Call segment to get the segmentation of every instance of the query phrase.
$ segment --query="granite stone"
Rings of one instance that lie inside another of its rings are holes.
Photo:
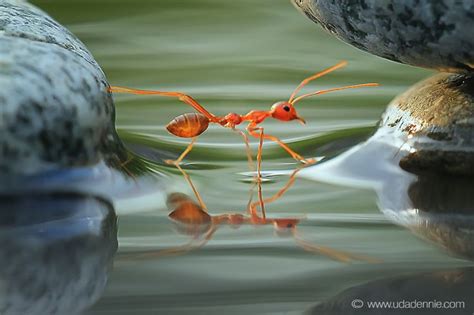
[[[329,0],[291,0],[296,7],[314,22],[320,24],[324,29],[345,42],[375,55],[406,64],[451,72],[469,72],[474,70],[474,2],[470,0]]]
[[[474,175],[474,75],[444,74],[435,75],[417,84],[393,100],[389,105],[381,120],[381,126],[393,129],[406,141],[402,149],[410,153],[400,160],[400,166],[406,170],[415,173],[422,173],[426,171],[435,171],[445,173],[463,175]]]
[[[0,87],[0,167],[1,174],[29,175],[54,169],[90,165],[96,163],[110,154],[110,146],[121,146],[114,127],[115,111],[105,75],[85,46],[70,32],[42,11],[27,2],[16,0],[5,0],[0,3]]]

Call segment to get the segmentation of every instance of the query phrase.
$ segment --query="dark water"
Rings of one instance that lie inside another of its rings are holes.
[[[467,267],[468,260],[453,258],[444,251],[397,225],[378,209],[384,207],[379,191],[357,181],[317,178],[318,166],[305,170],[283,197],[266,206],[268,218],[300,218],[297,235],[308,242],[338,251],[373,258],[377,263],[358,260],[348,263],[341,262],[333,255],[305,251],[291,236],[279,237],[271,224],[263,226],[242,225],[238,228],[222,225],[202,248],[173,255],[161,251],[187,244],[194,236],[181,233],[168,217],[167,195],[178,192],[194,198],[191,189],[177,169],[164,163],[162,159],[175,158],[189,142],[169,135],[164,127],[173,117],[192,110],[185,105],[168,98],[118,95],[116,99],[118,132],[136,158],[127,166],[137,179],[148,177],[159,183],[162,188],[144,193],[131,192],[113,201],[118,220],[118,250],[104,292],[97,286],[87,301],[99,300],[84,314],[298,314],[348,288],[364,284],[374,280],[413,274],[415,284],[419,273]],[[212,112],[220,115],[232,111],[244,113],[252,109],[266,109],[275,101],[285,99],[302,79],[343,59],[349,60],[349,66],[313,83],[308,91],[355,83],[380,82],[382,87],[329,94],[299,103],[298,110],[308,123],[304,127],[296,123],[264,122],[266,132],[279,136],[305,157],[325,156],[328,161],[368,138],[375,130],[375,126],[387,103],[397,94],[430,72],[389,62],[356,50],[327,35],[297,12],[287,0],[237,1],[204,0],[162,1],[111,1],[33,1],[66,26],[84,41],[105,71],[111,84],[152,89],[183,91],[194,96]],[[227,129],[212,126],[200,137],[195,149],[186,159],[183,167],[191,177],[212,215],[228,213],[245,213],[250,195],[256,200],[241,138]],[[298,166],[279,146],[269,143],[264,146],[264,172],[263,194],[266,198],[278,192],[289,179],[288,173]],[[102,281],[106,275],[104,268],[89,268],[82,271],[82,280],[65,277],[65,281]],[[390,182],[392,174],[389,170],[398,166],[390,161],[383,165],[376,181]],[[361,160],[352,167],[362,174],[371,169],[378,159]],[[113,235],[117,230],[108,223],[97,232],[85,231],[94,235]],[[114,247],[109,237],[93,238],[95,246]],[[383,191],[395,201],[406,197],[396,189]],[[84,262],[99,257],[96,250],[82,253]],[[113,262],[107,257],[99,261],[108,266]],[[67,299],[74,301],[76,295],[65,293]],[[442,283],[426,285],[443,289]],[[78,302],[78,310],[88,305]],[[79,268],[66,273],[78,273]]]

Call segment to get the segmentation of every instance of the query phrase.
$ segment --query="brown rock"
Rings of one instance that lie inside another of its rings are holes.
[[[390,104],[382,120],[382,125],[394,128],[406,138],[410,153],[400,160],[400,166],[409,172],[420,173],[431,171],[462,175],[474,175],[474,76],[470,75],[446,74],[438,74],[414,85],[409,90],[395,98]]]

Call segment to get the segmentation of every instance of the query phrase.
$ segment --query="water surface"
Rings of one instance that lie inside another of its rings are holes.
[[[295,10],[287,0],[236,1],[202,0],[161,1],[123,0],[80,1],[38,0],[33,2],[64,24],[87,45],[106,73],[111,84],[141,88],[183,91],[195,97],[211,111],[219,115],[232,111],[244,113],[252,109],[266,109],[275,101],[286,99],[302,79],[341,60],[349,60],[349,66],[311,84],[307,91],[349,84],[379,82],[382,87],[329,94],[301,102],[297,108],[308,125],[270,121],[263,124],[267,132],[280,137],[306,157],[324,156],[329,160],[369,137],[386,105],[394,96],[427,75],[428,71],[393,63],[357,50],[331,37]],[[297,314],[347,288],[380,278],[465,266],[467,261],[454,258],[389,221],[378,209],[376,193],[372,190],[297,177],[295,184],[282,198],[267,206],[268,217],[305,217],[298,227],[299,233],[308,241],[339,250],[374,257],[384,262],[375,264],[356,262],[348,264],[302,250],[292,239],[275,236],[273,226],[241,226],[238,230],[224,225],[203,248],[183,255],[152,255],[161,250],[187,243],[190,237],[177,232],[167,216],[169,212],[162,195],[116,201],[119,246],[107,286],[101,299],[84,314],[253,314],[274,313]],[[179,191],[193,197],[192,192],[179,171],[163,163],[163,159],[174,158],[186,147],[188,141],[169,135],[163,127],[177,115],[192,111],[186,105],[169,98],[117,95],[116,102],[118,131],[130,150],[136,154],[135,165],[142,165],[136,176],[150,176],[163,183],[163,195]],[[213,126],[201,137],[184,165],[212,214],[235,212],[245,213],[251,187],[244,147],[240,137],[226,129]],[[277,172],[293,170],[297,165],[284,151],[270,143],[265,146],[263,167],[267,176],[263,188],[263,196],[271,196],[285,185],[289,176]]]

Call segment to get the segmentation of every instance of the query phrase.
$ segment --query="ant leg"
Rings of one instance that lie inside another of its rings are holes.
[[[165,256],[165,257],[181,255],[187,254],[188,252],[200,249],[209,241],[217,230],[217,227],[211,227],[211,228],[198,243],[195,238],[191,239],[188,243],[171,248],[166,249],[157,251],[147,252],[139,254],[131,254],[124,257],[126,259],[144,259],[160,257]]]
[[[255,127],[254,130],[260,130],[258,137],[259,137],[259,144],[257,154],[257,174],[256,183],[258,187],[258,197],[259,201],[255,203],[260,204],[261,214],[262,212],[262,217],[265,221],[266,216],[265,211],[265,205],[263,199],[262,187],[261,182],[261,168],[262,156],[264,136],[263,129],[262,127]],[[258,217],[255,206],[251,202],[251,198],[248,204],[247,211],[253,216]],[[251,190],[253,190],[253,186]]]
[[[176,166],[180,171],[188,184],[189,184],[195,195],[198,200],[199,204],[203,210],[207,212],[207,208],[201,196],[196,188],[193,183],[189,175],[181,168],[179,164],[176,164]]]
[[[218,227],[219,226],[214,226],[214,225],[210,227],[209,231],[206,232],[201,240],[195,244],[195,239],[193,239],[189,242],[187,244],[165,250],[158,252],[156,256],[161,256],[166,255],[164,256],[178,255],[185,254],[193,250],[197,250],[201,248],[208,243],[208,241],[212,238],[216,231],[217,231]]]
[[[314,159],[306,159],[294,151],[280,139],[274,136],[266,134],[263,134],[263,138],[275,142],[279,145],[297,161],[307,165],[315,163],[317,161]],[[259,139],[260,135],[254,131],[259,128],[254,126],[250,124],[247,128],[248,132],[253,136]]]
[[[181,163],[181,162],[188,153],[192,150],[193,146],[197,139],[197,137],[193,137],[191,142],[190,143],[180,156],[175,160],[165,160],[164,162],[167,164],[173,164],[177,166],[177,165]]]
[[[362,255],[353,254],[348,252],[336,250],[329,247],[313,244],[303,239],[297,235],[296,230],[294,233],[294,238],[297,244],[305,250],[313,253],[322,254],[332,259],[347,263],[349,263],[354,260],[364,261],[370,263],[378,263],[383,262],[379,259]]]
[[[212,226],[208,232],[204,234],[204,236],[200,241],[193,245],[194,239],[192,240],[187,244],[175,248],[167,249],[169,250],[164,250],[158,253],[160,255],[164,255],[168,256],[175,255],[185,254],[193,250],[197,250],[201,248],[209,242],[217,230],[219,228],[216,226]]]
[[[288,181],[283,188],[280,189],[277,193],[272,196],[268,198],[263,200],[263,203],[266,204],[273,202],[282,197],[286,192],[294,183],[296,178],[296,174],[301,170],[301,166],[297,168],[292,172]],[[256,214],[256,210],[255,210],[258,204],[259,206],[259,202],[253,202],[248,208],[251,210],[251,214],[255,215]]]
[[[259,197],[259,201],[255,202],[252,202],[253,198],[254,190],[255,186],[259,185],[261,189],[261,183],[254,181],[249,191],[249,199],[247,204],[246,211],[249,216],[248,222],[254,225],[262,225],[267,223],[267,222],[266,218],[263,218],[258,215],[257,210],[257,206],[262,206],[262,203],[264,206],[264,201],[261,200],[263,199],[261,195]]]
[[[132,88],[113,86],[109,86],[109,92],[116,93],[123,93],[141,95],[159,95],[178,98],[181,101],[193,107],[199,112],[205,116],[212,122],[219,123],[220,118],[214,115],[208,111],[200,104],[194,99],[190,96],[180,92],[171,92],[148,90],[132,89]]]
[[[257,184],[256,182],[253,182],[250,189],[249,190],[249,201],[248,199],[246,210],[247,208],[247,214],[252,214],[254,211],[255,213],[255,208],[253,206],[254,203],[251,201],[253,201],[253,197],[254,189]]]
[[[129,164],[134,158],[134,156],[132,154],[126,161],[122,162],[119,165],[121,170],[122,168],[129,177],[131,177],[136,183],[136,178],[132,172],[127,168],[127,164]]]
[[[198,137],[194,137],[191,142],[185,150],[179,157],[177,160],[165,160],[165,163],[175,165],[182,174],[185,179],[190,186],[194,193],[200,205],[203,210],[207,211],[207,208],[200,195],[198,191],[195,187],[189,175],[181,168],[180,164],[181,162],[187,154],[191,151],[194,144]]]
[[[263,201],[267,204],[273,202],[278,199],[282,197],[286,192],[294,183],[296,179],[296,174],[301,170],[301,166],[300,168],[296,168],[291,174],[288,181],[282,189],[281,189],[274,195],[273,196],[266,199]]]
[[[242,136],[246,147],[246,151],[247,155],[248,163],[250,171],[254,171],[254,167],[253,162],[252,153],[249,142],[248,136],[242,131],[237,129],[233,129],[234,131]]]
[[[262,152],[263,148],[264,133],[264,129],[261,127],[259,127],[260,131],[259,143],[257,157],[257,176],[258,194],[259,202],[261,210],[262,217],[265,221],[266,217],[265,208],[265,204],[263,200],[261,173]]]

